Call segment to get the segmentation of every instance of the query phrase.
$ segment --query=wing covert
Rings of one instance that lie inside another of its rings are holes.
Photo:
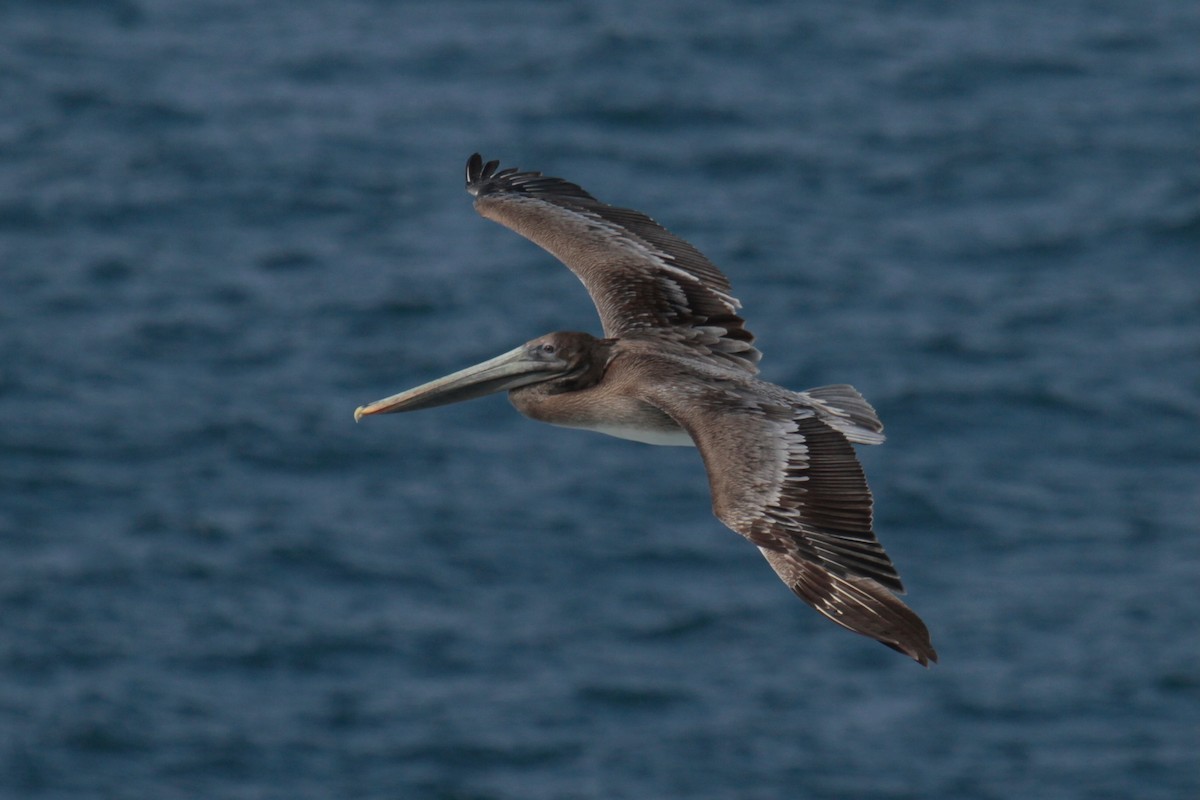
[[[537,173],[499,168],[498,161],[485,161],[476,153],[467,162],[466,184],[478,213],[519,233],[557,257],[583,282],[599,313],[605,336],[616,337],[635,332],[689,345],[725,364],[755,373],[760,355],[738,312],[740,306],[725,275],[697,249],[640,212],[603,203],[574,183]]]
[[[805,396],[756,381],[693,381],[684,386],[679,373],[649,391],[644,398],[670,415],[687,431],[699,449],[707,469],[715,514],[724,524],[756,544],[778,575],[799,597],[829,619],[850,630],[875,639],[925,664],[938,659],[923,621],[894,594],[904,591],[899,575],[873,531],[873,498],[850,440],[824,417],[829,413]],[[850,396],[847,387],[834,387],[840,395]]]

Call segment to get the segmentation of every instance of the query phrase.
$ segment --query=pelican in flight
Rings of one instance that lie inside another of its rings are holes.
[[[883,426],[871,405],[850,385],[830,385],[797,393],[757,378],[759,356],[726,276],[695,248],[640,212],[603,203],[572,182],[487,162],[475,153],[466,164],[466,187],[479,214],[517,232],[557,257],[581,280],[598,310],[605,338],[578,332],[552,332],[472,367],[358,408],[354,418],[430,408],[506,390],[514,407],[529,418],[560,426],[585,429],[649,444],[698,447],[707,471],[716,517],[754,544],[788,588],[823,615],[844,628],[875,639],[925,665],[938,660],[924,622],[895,595],[904,591],[898,573],[872,530],[873,499],[852,445],[883,443]]]

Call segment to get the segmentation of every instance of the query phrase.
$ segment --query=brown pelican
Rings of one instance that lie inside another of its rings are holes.
[[[549,333],[492,359],[399,394],[357,408],[354,418],[434,407],[506,390],[513,405],[525,416],[555,425],[586,429],[650,444],[697,446],[706,465],[716,517],[756,545],[786,585],[824,616],[849,630],[873,638],[925,665],[938,659],[925,624],[894,593],[904,592],[898,573],[872,531],[872,496],[851,444],[882,444],[882,425],[871,405],[850,385],[833,385],[796,393],[756,378],[759,357],[727,278],[695,248],[639,212],[605,204],[575,184],[539,173],[504,169],[474,153],[466,164],[466,187],[479,214],[508,227],[555,255],[583,282],[599,312],[605,339],[578,332]]]

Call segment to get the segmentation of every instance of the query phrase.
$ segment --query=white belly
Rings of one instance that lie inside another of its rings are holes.
[[[625,426],[617,424],[598,424],[579,426],[579,427],[615,437],[653,445],[666,446],[694,446],[694,442],[688,434],[681,428],[674,429]]]

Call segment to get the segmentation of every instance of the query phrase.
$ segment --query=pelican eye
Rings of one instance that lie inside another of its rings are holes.
[[[542,353],[549,355],[553,355],[556,351],[556,346],[551,343],[542,343],[539,348]]]

